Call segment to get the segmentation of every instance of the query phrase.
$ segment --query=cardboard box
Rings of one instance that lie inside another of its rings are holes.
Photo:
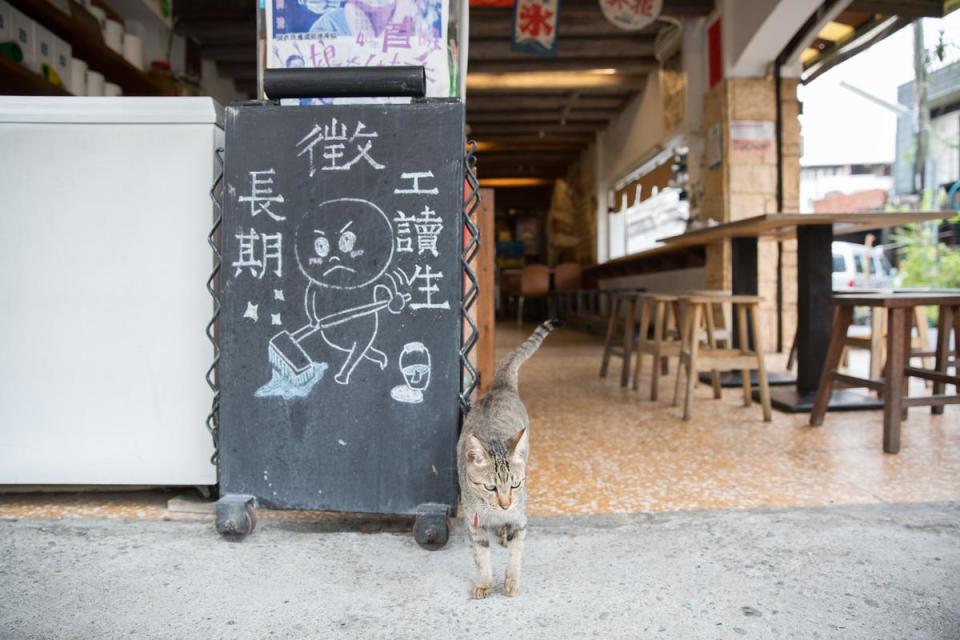
[[[15,40],[13,28],[13,13],[14,9],[4,0],[0,0],[0,43],[11,42]]]
[[[41,66],[45,65],[54,69],[55,51],[55,37],[53,33],[38,23],[34,23],[34,53],[37,64]]]
[[[55,45],[54,54],[54,68],[61,80],[64,86],[68,85],[70,81],[70,65],[72,58],[72,46],[62,39],[54,36]]]
[[[12,24],[14,35],[14,41],[20,46],[24,57],[22,63],[36,73],[40,73],[40,66],[36,58],[34,28],[34,22],[26,16],[15,9],[12,9]]]

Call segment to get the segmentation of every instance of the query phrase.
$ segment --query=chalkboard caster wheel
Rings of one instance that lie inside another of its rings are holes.
[[[226,495],[217,500],[215,525],[218,533],[227,538],[234,539],[240,539],[253,532],[256,525],[256,518],[255,497],[245,495]]]
[[[438,550],[446,544],[449,538],[449,507],[443,504],[427,503],[418,506],[413,529],[414,537],[417,543],[422,547],[428,550]]]

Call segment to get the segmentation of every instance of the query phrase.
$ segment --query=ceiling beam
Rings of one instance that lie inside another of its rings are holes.
[[[562,125],[557,122],[505,123],[479,123],[470,125],[470,136],[480,137],[511,133],[533,135],[552,133],[562,134],[567,133],[592,133],[607,126],[607,121],[588,121]]]
[[[203,45],[221,44],[225,43],[238,44],[248,44],[256,41],[256,26],[254,21],[204,20],[190,20],[177,22],[175,29],[177,33],[195,39]]]
[[[691,17],[698,16],[705,16],[712,12],[714,7],[714,0],[664,0],[662,10],[662,15]],[[597,7],[596,0],[563,0],[561,11],[565,8],[574,9]]]
[[[469,112],[497,111],[540,110],[561,110],[568,104],[570,94],[562,94],[545,96],[541,95],[537,96],[520,94],[514,95],[501,95],[493,96],[480,94],[475,96],[471,96],[467,104]],[[618,110],[625,104],[625,99],[617,96],[596,96],[582,93],[576,102],[577,108],[590,109],[611,109]]]
[[[559,39],[555,56],[551,58],[557,60],[591,58],[599,59],[614,58],[653,58],[653,38],[640,36],[635,38],[569,40]],[[492,62],[498,60],[531,60],[530,54],[512,51],[510,40],[505,38],[495,39],[479,39],[471,37],[469,50],[470,62]]]
[[[549,134],[542,136],[535,134],[518,134],[492,133],[474,137],[480,142],[507,147],[524,145],[534,148],[568,148],[572,147],[583,148],[592,143],[595,135],[587,133],[576,134],[572,133],[564,134]]]
[[[478,176],[481,180],[489,178],[535,177],[540,177],[548,179],[564,178],[567,173],[567,168],[549,168],[525,167],[520,169],[500,168],[493,168],[486,170],[478,168]]]
[[[479,152],[478,156],[484,163],[495,164],[528,164],[532,163],[549,164],[566,164],[579,157],[579,151],[534,150],[521,147],[514,150],[492,150]]]
[[[888,16],[898,16],[902,18],[913,19],[928,17],[943,17],[945,3],[941,0],[853,0],[846,10],[868,13],[881,14]]]
[[[652,55],[648,57],[622,58],[581,58],[569,59],[533,58],[493,60],[479,59],[473,59],[472,51],[468,71],[476,73],[497,72],[524,73],[544,71],[550,72],[565,71],[588,71],[598,69],[612,69],[621,74],[646,74],[660,67]],[[592,86],[589,90],[594,91]]]
[[[499,94],[541,96],[563,96],[567,99],[574,90],[582,94],[625,97],[633,93],[642,91],[645,87],[646,75],[609,75],[599,78],[602,82],[584,82],[584,80],[595,81],[594,77],[584,77],[581,72],[558,72],[538,74],[510,74],[506,75],[494,72],[482,74],[471,68],[467,84],[467,91],[469,98],[479,94],[495,95]]]
[[[624,31],[607,21],[599,11],[594,15],[568,16],[562,8],[558,27],[559,39],[558,48],[563,46],[572,39],[587,38],[633,39],[638,36],[637,32]],[[513,29],[513,12],[482,13],[476,9],[472,9],[470,19],[470,39],[497,38],[510,39]]]
[[[471,124],[478,123],[500,122],[507,123],[514,122],[565,121],[610,121],[618,115],[619,111],[614,109],[606,110],[573,110],[565,114],[559,110],[525,110],[501,111],[493,112],[489,111],[475,112],[469,109],[469,103],[466,121]]]

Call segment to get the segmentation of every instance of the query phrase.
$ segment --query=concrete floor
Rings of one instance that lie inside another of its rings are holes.
[[[736,389],[713,401],[706,386],[698,389],[694,420],[684,423],[670,403],[672,375],[660,383],[660,401],[649,401],[649,363],[639,391],[619,388],[617,362],[606,380],[598,378],[599,341],[571,331],[559,331],[523,369],[520,387],[531,413],[530,507],[533,517],[521,597],[510,600],[499,591],[482,603],[467,597],[473,567],[464,532],[458,524],[446,549],[431,554],[415,546],[406,521],[367,519],[360,523],[338,515],[260,510],[260,529],[241,543],[222,540],[214,533],[209,504],[163,492],[0,495],[0,640],[147,638],[500,638],[727,638],[960,639],[960,406],[949,407],[943,417],[914,409],[904,427],[904,447],[896,457],[880,451],[880,412],[830,414],[823,428],[807,428],[806,417],[774,413],[774,423],[762,423],[758,406],[741,407]],[[505,352],[529,333],[502,326],[497,349]],[[500,548],[494,550],[500,579],[506,557]]]
[[[457,527],[448,546],[437,553],[420,550],[406,531],[374,533],[338,532],[299,523],[270,522],[242,542],[220,540],[210,523],[149,520],[0,521],[0,639],[223,638],[521,638],[735,638],[960,639],[960,502],[823,508],[535,518],[529,535],[522,593],[513,600],[499,590],[483,602],[467,598],[472,562],[462,527]],[[494,564],[501,578],[505,553],[497,547]]]
[[[620,386],[621,360],[613,358],[607,379],[598,377],[602,351],[601,339],[571,330],[552,333],[520,372],[520,390],[531,416],[529,510],[540,515],[560,515],[714,509],[739,509],[960,500],[960,405],[947,406],[944,415],[931,415],[929,408],[913,408],[902,428],[902,449],[896,456],[882,452],[882,411],[830,412],[821,427],[808,427],[808,414],[792,415],[774,411],[772,423],[763,422],[759,404],[744,408],[741,389],[724,389],[722,399],[714,400],[709,385],[701,384],[696,390],[692,421],[683,422],[681,408],[671,406],[677,361],[671,358],[670,375],[660,378],[658,401],[650,401],[651,357],[646,357],[638,391]],[[506,354],[530,334],[533,324],[518,330],[513,323],[497,324],[497,354]],[[865,350],[851,350],[851,369],[865,373],[869,364]],[[784,355],[767,354],[768,370],[783,370]],[[930,394],[919,380],[910,391],[916,395]]]

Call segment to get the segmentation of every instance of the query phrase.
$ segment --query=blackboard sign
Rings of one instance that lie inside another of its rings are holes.
[[[464,129],[463,105],[452,101],[424,101],[411,104],[292,107],[252,104],[227,109],[221,250],[220,493],[252,495],[265,507],[412,514],[421,503],[456,504],[455,446],[459,425],[462,271],[461,267]]]

